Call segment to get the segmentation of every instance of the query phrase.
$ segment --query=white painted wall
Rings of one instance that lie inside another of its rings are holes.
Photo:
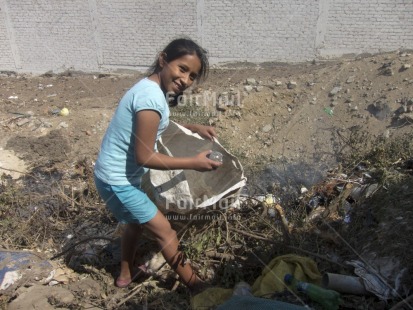
[[[347,53],[356,53],[389,51],[401,48],[413,50],[413,0],[271,0],[265,1],[249,0],[38,0],[0,0],[0,71],[7,70],[26,72],[62,71],[68,69],[88,71],[101,71],[120,68],[137,68],[149,66],[155,58],[157,52],[172,39],[184,35],[193,38],[209,51],[211,63],[227,61],[247,61],[256,62],[271,61],[298,62],[318,58],[340,56]]]

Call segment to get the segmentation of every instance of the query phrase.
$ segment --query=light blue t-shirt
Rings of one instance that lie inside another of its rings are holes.
[[[140,184],[142,175],[147,172],[148,169],[141,166],[136,163],[134,154],[135,142],[136,112],[144,110],[153,110],[159,113],[161,118],[157,133],[156,141],[158,140],[163,131],[166,129],[169,123],[169,107],[164,94],[157,83],[146,78],[144,78],[136,84],[124,95],[119,104],[104,136],[94,171],[96,176],[105,183],[112,185],[119,185]],[[156,151],[156,142],[154,148]]]

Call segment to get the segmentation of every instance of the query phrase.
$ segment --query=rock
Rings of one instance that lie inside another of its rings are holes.
[[[239,111],[235,111],[234,114],[234,116],[238,118],[239,119],[241,119],[242,115],[243,114]]]
[[[347,84],[353,83],[354,82],[355,76],[350,76],[346,81]]]
[[[411,64],[403,64],[401,68],[402,71],[404,71],[410,68],[411,66]]]
[[[68,128],[69,126],[66,122],[62,122],[60,123],[59,123],[57,127],[60,128]]]
[[[297,83],[294,81],[289,81],[287,85],[288,90],[289,89],[293,89],[297,87]]]
[[[394,74],[394,70],[393,72],[392,68],[387,68],[383,70],[382,73],[383,75],[388,76],[393,76]]]
[[[211,117],[208,121],[209,125],[212,126],[216,125],[216,124],[219,120],[218,118],[214,117],[212,119]]]
[[[20,127],[30,122],[31,121],[27,118],[23,118],[21,119],[16,123],[18,127],[19,126]]]
[[[256,85],[257,83],[257,81],[253,78],[247,78],[246,83],[248,85]]]
[[[343,89],[341,88],[343,87],[337,86],[335,87],[330,91],[329,96],[334,96]]]
[[[280,81],[276,81],[275,84],[275,86],[281,86],[283,83]]]
[[[261,92],[264,88],[263,86],[256,86],[255,89],[257,92]]]
[[[266,125],[262,128],[262,131],[265,133],[269,132],[273,127],[271,126],[273,125],[268,124]]]
[[[244,86],[244,90],[249,93],[250,92],[253,90],[253,87],[249,85],[245,85],[247,86]]]

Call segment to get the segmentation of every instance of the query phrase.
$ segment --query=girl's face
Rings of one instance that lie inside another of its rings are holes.
[[[198,75],[201,68],[201,62],[196,54],[188,54],[169,62],[164,61],[163,58],[160,61],[160,65],[162,69],[159,73],[160,79],[160,85],[164,93],[168,93],[176,95],[183,92],[187,88],[191,86],[196,79]]]

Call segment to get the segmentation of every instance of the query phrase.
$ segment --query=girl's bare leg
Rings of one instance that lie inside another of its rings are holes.
[[[120,274],[118,279],[123,280],[130,280],[132,277],[133,268],[137,242],[142,233],[142,228],[140,224],[130,223],[127,224],[121,240],[121,269]]]
[[[188,289],[195,290],[204,283],[201,279],[197,277],[189,263],[185,263],[185,259],[183,253],[178,250],[178,245],[179,243],[176,232],[172,228],[169,222],[159,210],[153,219],[143,225],[154,235],[161,247],[161,251],[166,261],[179,276],[184,284],[188,286]]]

